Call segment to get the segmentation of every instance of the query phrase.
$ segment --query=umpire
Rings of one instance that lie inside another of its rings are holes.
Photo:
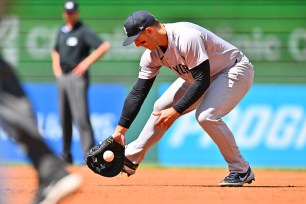
[[[51,53],[52,59],[52,65],[54,74],[57,80],[59,96],[59,104],[63,138],[63,142],[62,159],[68,164],[73,164],[73,159],[71,153],[72,133],[73,121],[76,122],[80,135],[81,143],[83,152],[86,153],[90,148],[94,146],[94,139],[93,132],[89,116],[87,93],[88,93],[89,77],[88,70],[91,64],[103,56],[110,49],[110,44],[99,38],[98,35],[91,30],[79,20],[78,16],[79,14],[78,4],[73,1],[66,1],[64,5],[63,17],[65,21],[65,25],[61,26],[57,35],[54,48]]]

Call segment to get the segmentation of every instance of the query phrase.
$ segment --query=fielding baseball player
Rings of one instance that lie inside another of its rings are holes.
[[[220,181],[220,186],[241,186],[245,183],[250,183],[256,179],[248,163],[241,154],[237,146],[232,132],[221,118],[232,110],[246,94],[252,85],[254,75],[253,66],[245,55],[237,48],[203,27],[192,23],[184,22],[162,24],[151,14],[146,11],[136,11],[127,18],[124,25],[124,29],[128,37],[123,43],[124,47],[134,42],[136,46],[146,48],[141,58],[138,79],[125,101],[121,117],[113,134],[114,139],[122,144],[125,144],[125,134],[139,111],[152,85],[162,66],[167,67],[177,74],[178,78],[155,103],[153,112],[142,131],[137,139],[126,146],[125,154],[126,158],[122,171],[130,175],[134,174],[146,153],[164,134],[177,118],[196,109],[195,116],[199,124],[208,134],[217,145],[228,165],[230,174]]]

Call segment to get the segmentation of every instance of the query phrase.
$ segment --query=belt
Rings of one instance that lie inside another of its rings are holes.
[[[69,70],[62,70],[62,73],[66,74],[71,72],[72,70],[73,69]]]

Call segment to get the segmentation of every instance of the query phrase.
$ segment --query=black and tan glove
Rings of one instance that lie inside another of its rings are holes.
[[[105,140],[101,142],[88,151],[86,155],[85,156],[85,160],[88,167],[95,173],[105,177],[113,177],[118,175],[121,171],[123,167],[124,163],[124,159],[125,155],[124,154],[125,148],[120,144],[114,140],[112,136],[110,136]],[[103,159],[103,155],[105,151],[110,150],[114,154],[114,158],[112,161],[108,162]]]

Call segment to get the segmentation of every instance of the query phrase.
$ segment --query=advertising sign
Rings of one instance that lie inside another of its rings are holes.
[[[97,142],[103,140],[112,134],[120,115],[125,95],[125,89],[123,85],[115,84],[91,84],[89,91],[89,99],[90,117],[92,124],[96,141]],[[33,105],[35,113],[36,111],[38,128],[44,139],[51,148],[56,154],[60,154],[62,149],[62,137],[61,128],[58,110],[57,89],[56,84],[42,83],[36,83],[34,84],[29,83],[24,84],[24,88],[28,95]],[[28,160],[22,151],[2,129],[0,129],[0,147],[1,151],[0,156],[0,162],[25,162]],[[73,133],[72,154],[76,163],[83,163],[84,161],[83,153],[81,149],[80,138],[77,127],[74,124]]]
[[[268,167],[306,167],[306,86],[264,85],[254,85],[246,96],[236,108],[223,119],[234,133],[237,144],[246,160],[253,166]],[[225,166],[226,164],[217,146],[198,124],[195,118],[194,112],[187,115],[183,116],[177,121],[174,124],[163,137],[158,146],[159,160],[163,165],[183,165],[206,166]],[[161,93],[168,85],[164,84],[160,88]]]

